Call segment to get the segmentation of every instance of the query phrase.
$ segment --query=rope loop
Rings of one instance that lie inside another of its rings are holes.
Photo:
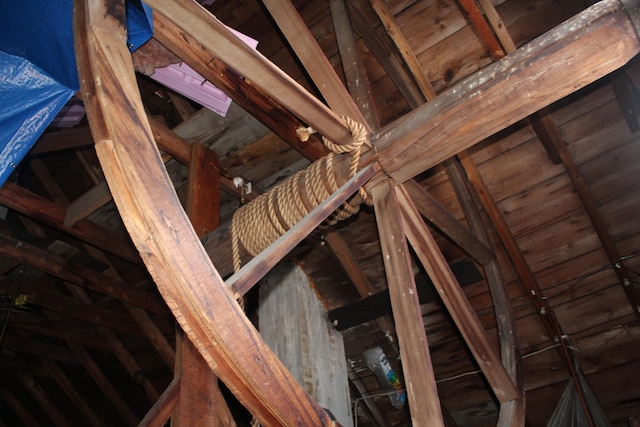
[[[325,137],[322,138],[325,145],[330,151],[328,155],[314,162],[305,169],[291,176],[266,193],[239,208],[233,215],[231,230],[234,272],[241,268],[240,243],[248,253],[254,256],[258,254],[325,200],[339,188],[333,163],[335,156],[347,153],[351,155],[348,171],[349,179],[355,176],[359,165],[361,148],[368,138],[366,128],[361,123],[342,115],[342,120],[352,133],[352,142],[345,144],[336,144]],[[359,212],[359,203],[352,204],[346,202],[320,226],[326,228]],[[297,129],[296,133],[304,142],[314,131],[311,127]],[[359,191],[360,198],[371,206],[371,196],[361,187]]]

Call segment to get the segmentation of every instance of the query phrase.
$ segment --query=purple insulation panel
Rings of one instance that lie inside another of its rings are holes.
[[[225,117],[232,100],[222,91],[208,81],[185,63],[179,63],[177,64],[172,64],[166,67],[157,68],[151,77],[158,82],[224,117]],[[255,49],[259,42],[237,31],[229,29],[248,45]]]

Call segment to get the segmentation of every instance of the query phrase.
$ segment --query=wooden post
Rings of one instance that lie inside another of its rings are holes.
[[[171,425],[184,427],[195,426],[217,426],[219,418],[231,421],[222,425],[235,425],[232,417],[228,416],[229,412],[218,386],[218,379],[191,341],[179,331],[176,339],[177,355],[174,376],[181,380],[181,390]],[[191,149],[186,210],[196,233],[201,236],[218,227],[219,223],[220,189],[220,170],[216,154],[199,143],[193,143]],[[224,411],[225,417],[219,417]]]
[[[351,414],[347,369],[342,334],[332,327],[316,295],[308,278],[298,265],[291,263],[282,263],[275,267],[263,280],[260,290],[259,321],[261,334],[267,343],[311,396],[317,399],[318,403],[329,410],[343,427],[349,427],[353,425]]]

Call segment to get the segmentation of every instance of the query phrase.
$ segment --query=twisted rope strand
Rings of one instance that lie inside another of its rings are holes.
[[[252,257],[258,254],[325,200],[339,188],[333,162],[336,154],[351,153],[351,158],[348,169],[348,178],[355,176],[359,164],[361,147],[367,140],[367,132],[363,125],[348,117],[341,117],[352,133],[352,142],[348,144],[336,144],[324,137],[323,142],[331,152],[326,156],[293,175],[275,187],[239,209],[233,215],[231,231],[232,237],[232,249],[234,272],[241,268],[240,251],[240,243]],[[324,229],[359,212],[359,204],[353,205],[346,202],[320,226]],[[296,131],[301,139],[315,132],[310,128],[301,128]],[[371,198],[364,189],[359,189],[360,198],[367,204],[371,204]]]

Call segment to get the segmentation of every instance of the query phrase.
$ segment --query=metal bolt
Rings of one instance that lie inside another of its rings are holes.
[[[541,315],[545,315],[546,314],[546,310],[544,307],[540,309],[539,312]]]
[[[16,242],[15,247],[17,248],[21,248],[23,245],[23,243],[19,241],[20,242]]]
[[[535,290],[532,290],[530,291],[531,295],[535,296],[536,294]]]
[[[622,267],[620,263],[615,263],[615,268],[619,269],[623,268]]]
[[[334,320],[332,324],[333,324],[334,327],[337,327],[338,323],[339,323],[337,319],[335,320]]]
[[[630,283],[629,279],[625,278],[623,282],[623,285],[626,287],[630,286]]]
[[[554,337],[553,341],[555,342],[553,343],[557,343],[556,344],[560,342],[560,341],[559,337],[555,336],[557,337]]]

